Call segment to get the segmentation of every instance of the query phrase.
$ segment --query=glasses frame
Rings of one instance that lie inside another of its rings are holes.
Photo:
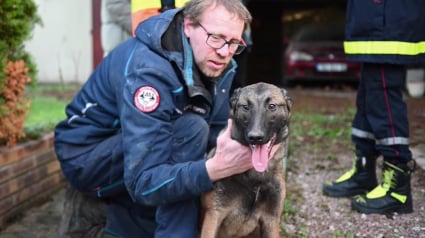
[[[217,50],[220,49],[221,49],[226,45],[228,45],[228,49],[232,54],[237,55],[241,54],[245,49],[247,47],[244,41],[243,40],[239,43],[237,43],[225,40],[222,36],[215,34],[211,33],[199,22],[196,23],[205,31],[207,35],[206,44],[210,47]],[[208,43],[211,36],[212,36],[217,39],[221,39],[224,43],[219,47],[213,46],[209,43]],[[231,50],[231,45],[237,45],[237,47],[235,50]]]

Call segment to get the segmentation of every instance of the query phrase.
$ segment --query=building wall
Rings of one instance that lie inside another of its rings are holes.
[[[34,0],[38,7],[38,13],[42,19],[43,25],[37,25],[33,32],[33,38],[26,43],[26,48],[33,57],[37,65],[39,82],[48,83],[66,82],[79,83],[85,82],[93,68],[92,25],[92,1],[88,0]]]

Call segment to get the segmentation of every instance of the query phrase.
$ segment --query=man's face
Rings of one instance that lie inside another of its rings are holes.
[[[229,47],[226,43],[221,49],[215,49],[208,45],[206,42],[208,34],[213,34],[220,37],[229,42],[238,42],[242,41],[241,37],[244,26],[244,21],[236,16],[231,14],[222,6],[212,6],[205,13],[201,15],[199,22],[205,29],[188,19],[184,19],[184,31],[186,36],[190,39],[190,43],[193,51],[195,62],[203,74],[209,77],[216,77],[220,76],[229,63],[234,54],[233,52],[229,51]]]

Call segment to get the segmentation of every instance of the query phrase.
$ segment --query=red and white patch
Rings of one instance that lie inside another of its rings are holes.
[[[155,110],[159,106],[160,100],[160,96],[158,92],[155,88],[148,86],[143,86],[137,90],[134,96],[134,103],[135,105],[140,111],[145,112],[151,112]]]

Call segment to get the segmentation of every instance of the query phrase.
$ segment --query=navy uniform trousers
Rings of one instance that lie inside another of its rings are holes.
[[[139,237],[147,238],[152,237],[182,237],[189,238],[198,236],[199,197],[171,204],[163,205],[156,207],[149,207],[133,203],[125,188],[123,180],[123,170],[124,166],[123,155],[123,142],[121,134],[117,134],[97,144],[86,147],[58,144],[64,151],[74,151],[66,154],[71,157],[65,158],[59,158],[64,175],[73,187],[80,191],[108,200],[108,212],[105,233],[113,236],[126,238]],[[209,127],[205,119],[195,113],[186,113],[175,121],[174,126],[173,150],[178,155],[185,155],[179,151],[189,151],[192,158],[205,158],[208,139]],[[187,156],[183,158],[172,158],[177,161],[187,161]]]
[[[406,72],[405,65],[363,63],[362,70],[362,74],[357,93],[356,104],[357,110],[352,125],[352,139],[356,148],[363,156],[374,155],[381,155],[387,160],[406,162],[413,157],[409,149],[409,127],[407,115],[407,107],[403,98],[403,93],[405,82]]]

